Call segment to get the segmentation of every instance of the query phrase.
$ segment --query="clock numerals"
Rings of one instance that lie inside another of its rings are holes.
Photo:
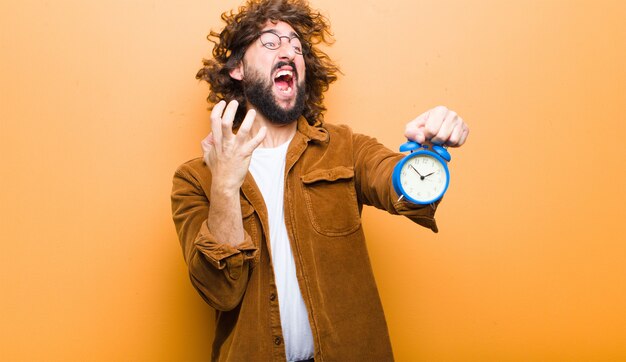
[[[399,201],[404,198],[411,202],[425,205],[440,199],[447,189],[449,180],[449,174],[446,161],[451,160],[444,148],[437,146],[423,146],[415,142],[410,141],[400,146],[400,151],[405,152],[410,151],[411,153],[407,155],[395,166],[392,178],[392,183],[395,190],[400,197]]]
[[[419,201],[426,201],[431,200],[440,194],[444,188],[446,183],[446,175],[443,164],[429,155],[419,155],[406,161],[400,173],[402,186],[406,193],[412,198]]]

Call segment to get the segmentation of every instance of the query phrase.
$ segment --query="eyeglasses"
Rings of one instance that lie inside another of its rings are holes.
[[[304,50],[302,42],[300,38],[296,35],[290,37],[288,36],[280,36],[270,31],[265,31],[260,34],[259,39],[263,46],[267,48],[272,50],[276,50],[280,48],[281,44],[281,39],[284,38],[288,41],[296,54],[302,55]]]

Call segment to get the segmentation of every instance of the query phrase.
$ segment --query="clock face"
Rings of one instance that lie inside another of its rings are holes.
[[[448,181],[448,174],[443,163],[431,156],[426,154],[420,154],[406,160],[402,167],[400,174],[400,183],[405,193],[411,198],[420,202],[427,202],[436,200],[445,192]]]

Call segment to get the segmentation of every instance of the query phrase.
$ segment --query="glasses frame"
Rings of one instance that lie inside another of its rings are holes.
[[[290,45],[292,39],[297,39],[300,41],[302,49],[299,52],[293,45],[292,48],[297,55],[303,55],[307,53],[308,47],[308,43],[302,39],[297,35],[289,36],[283,35],[281,36],[270,30],[267,30],[259,33],[258,38],[262,45],[266,48],[272,50],[277,50],[281,47],[282,43],[282,38],[287,38]],[[261,36],[267,33],[275,35],[278,39],[278,44],[274,47],[268,46],[269,43],[265,43],[261,40]]]

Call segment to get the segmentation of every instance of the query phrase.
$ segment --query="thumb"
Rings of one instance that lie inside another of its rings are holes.
[[[417,142],[421,144],[425,142],[426,141],[424,131],[425,127],[423,126],[424,125],[418,126],[414,124],[409,124],[406,129],[405,132],[404,136],[408,139]]]
[[[210,134],[205,137],[201,142],[201,145],[203,152],[207,152],[215,145],[213,135],[211,132]]]

